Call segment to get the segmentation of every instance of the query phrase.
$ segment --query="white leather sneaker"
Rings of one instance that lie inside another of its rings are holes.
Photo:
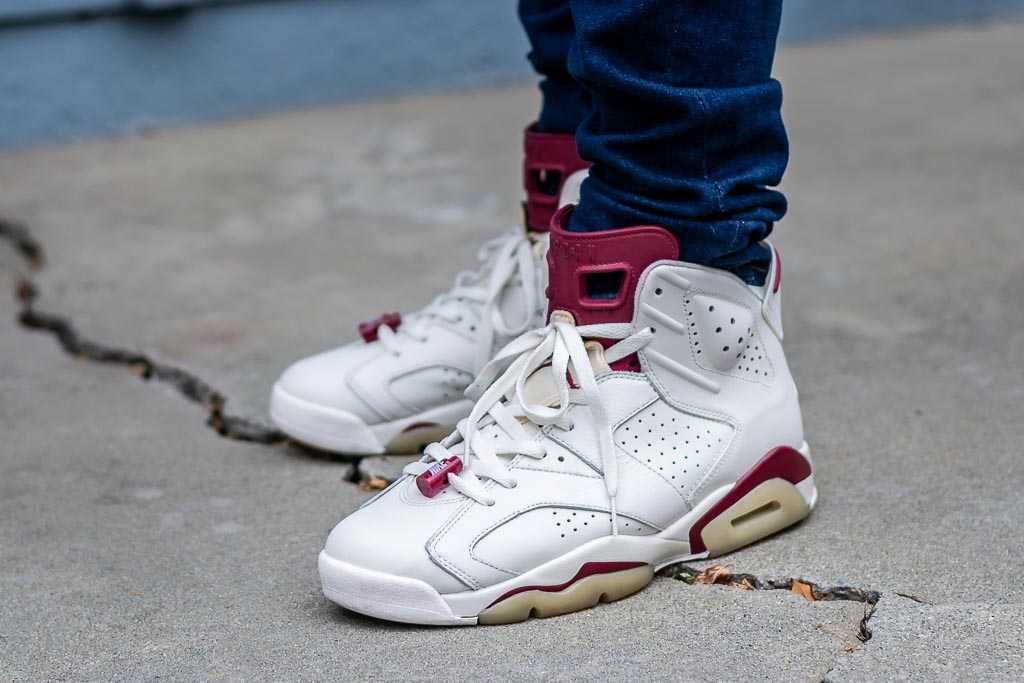
[[[546,269],[543,262],[550,219],[559,204],[575,202],[587,164],[577,156],[573,136],[541,133],[528,129],[525,136],[524,179],[526,228],[486,243],[480,253],[482,265],[478,271],[458,274],[454,287],[420,311],[404,317],[394,312],[359,326],[361,340],[296,362],[286,370],[273,387],[269,413],[276,426],[296,440],[326,450],[350,454],[417,453],[427,444],[448,435],[473,406],[463,395],[475,375],[499,348],[517,335],[544,323]]]
[[[569,233],[554,226],[548,255],[550,316],[546,327],[525,333],[501,350],[469,388],[476,404],[454,433],[426,449],[424,457],[406,468],[406,475],[335,526],[318,560],[325,597],[348,609],[383,619],[424,624],[494,624],[565,613],[621,598],[644,588],[660,566],[727,553],[794,524],[808,515],[817,496],[795,388],[781,347],[780,264],[775,251],[766,286],[753,288],[727,272],[677,261],[676,240],[662,228],[641,227],[595,233]],[[621,283],[614,299],[588,297],[588,280],[597,274]],[[571,206],[554,217],[563,226]]]

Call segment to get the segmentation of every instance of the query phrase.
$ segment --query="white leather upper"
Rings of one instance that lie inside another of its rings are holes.
[[[778,301],[765,307],[766,288],[757,291],[727,272],[676,262],[657,262],[645,271],[637,288],[634,328],[655,328],[652,340],[639,352],[642,372],[605,372],[597,377],[601,401],[613,430],[618,479],[616,502],[620,534],[645,535],[660,533],[700,503],[708,493],[739,478],[770,449],[782,445],[799,447],[804,439],[797,395],[773,323]],[[487,479],[483,484],[495,504],[485,505],[448,488],[433,499],[425,498],[408,476],[341,522],[330,535],[326,550],[331,556],[367,568],[422,579],[444,594],[489,586],[523,573],[592,539],[611,533],[610,501],[598,455],[598,435],[587,406],[574,404],[566,415],[572,429],[549,425],[534,432],[548,453],[544,458],[514,456],[504,459],[517,485],[507,488]],[[483,426],[483,435],[499,427]]]
[[[459,283],[443,304],[445,316],[428,316],[421,313],[405,316],[396,333],[390,335],[386,343],[380,340],[367,343],[361,340],[297,361],[283,373],[277,384],[287,393],[305,401],[353,414],[369,425],[399,420],[435,407],[461,401],[465,390],[479,369],[480,358],[486,358],[511,337],[497,329],[491,339],[484,339],[485,319],[499,321],[515,328],[536,326],[542,323],[545,305],[543,294],[545,282],[544,238],[531,242],[524,232],[520,231],[503,239],[516,242],[511,247],[523,244],[533,260],[531,289],[524,288],[523,273],[515,271],[493,302],[488,303],[484,292],[474,290],[472,286]],[[474,282],[486,283],[495,264],[493,260],[484,263],[480,272],[471,276]],[[457,296],[462,291],[472,296]]]

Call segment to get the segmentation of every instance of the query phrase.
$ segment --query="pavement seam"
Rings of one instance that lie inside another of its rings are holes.
[[[22,327],[50,333],[66,353],[80,359],[125,367],[144,380],[151,380],[173,387],[184,398],[203,407],[207,416],[206,425],[223,437],[235,440],[273,445],[285,443],[288,439],[284,433],[255,419],[234,415],[226,411],[227,397],[195,374],[176,366],[159,362],[140,352],[94,341],[82,336],[68,318],[39,310],[34,306],[39,292],[30,274],[40,271],[45,263],[45,250],[24,225],[0,217],[0,239],[8,241],[29,265],[29,273],[17,276],[15,296],[20,308],[17,318]]]

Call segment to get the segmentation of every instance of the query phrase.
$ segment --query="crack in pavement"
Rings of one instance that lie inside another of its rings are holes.
[[[20,275],[17,280],[16,299],[20,307],[17,319],[23,327],[50,333],[66,353],[80,359],[126,367],[144,380],[151,380],[171,386],[188,400],[203,407],[207,415],[206,424],[222,437],[242,441],[275,445],[289,441],[284,433],[257,420],[231,414],[226,411],[227,397],[204,380],[181,368],[156,361],[144,354],[132,350],[93,341],[81,335],[68,318],[38,310],[35,306],[38,290],[30,275]],[[26,226],[0,218],[0,238],[9,242],[28,264],[30,272],[38,272],[46,262],[43,246],[34,239]]]
[[[804,579],[794,578],[763,579],[755,575],[743,573],[734,573],[726,568],[717,565],[701,570],[681,564],[667,567],[660,571],[659,575],[678,580],[691,585],[722,585],[747,590],[767,591],[772,590],[783,590],[795,593],[810,601],[852,601],[864,604],[864,613],[858,624],[857,639],[864,644],[871,639],[873,634],[868,624],[874,614],[882,597],[882,592],[847,586],[823,586]]]
[[[746,590],[768,591],[773,590],[784,590],[797,594],[809,601],[850,601],[862,603],[865,609],[857,627],[857,638],[862,645],[872,639],[873,633],[869,625],[883,596],[882,592],[850,586],[823,586],[808,580],[790,577],[771,579],[764,579],[752,574],[734,573],[724,567],[716,565],[700,570],[681,564],[669,566],[659,571],[658,575],[678,580],[691,585],[720,585]],[[823,683],[830,680],[830,676],[842,656],[856,650],[860,647],[847,645],[834,656],[831,665],[820,678]],[[921,599],[894,591],[894,594],[926,604],[931,604]]]

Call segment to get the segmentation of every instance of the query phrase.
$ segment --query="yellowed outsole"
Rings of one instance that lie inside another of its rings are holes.
[[[402,432],[391,440],[385,447],[385,454],[402,455],[414,455],[420,453],[426,445],[439,441],[448,436],[455,429],[450,426],[425,426]]]
[[[701,536],[710,557],[721,555],[776,533],[800,521],[809,515],[811,509],[795,485],[785,480],[777,478],[766,481],[754,488],[704,527]],[[484,610],[478,617],[478,624],[495,625],[521,622],[533,617],[545,618],[588,609],[602,602],[610,602],[627,597],[643,589],[652,581],[655,572],[652,564],[639,567],[589,576],[560,591],[530,590],[513,596]]]
[[[781,478],[775,478],[762,483],[720,514],[703,528],[701,537],[711,558],[747,545],[780,531],[809,516],[810,508],[804,498],[793,484]]]
[[[524,621],[532,617],[546,618],[591,608],[602,602],[610,602],[624,598],[641,590],[651,582],[655,573],[651,564],[619,571],[593,575],[580,580],[561,591],[553,592],[534,590],[520,593],[486,609],[478,616],[478,623],[486,625],[508,624]]]

